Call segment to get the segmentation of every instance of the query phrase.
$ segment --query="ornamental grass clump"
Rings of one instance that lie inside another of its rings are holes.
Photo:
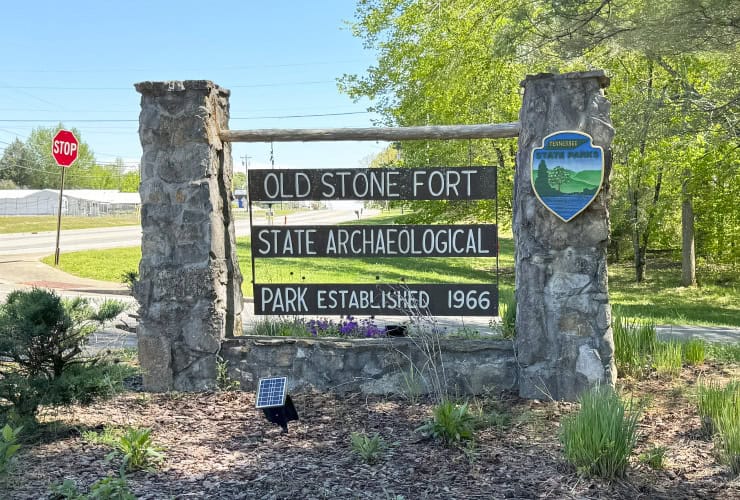
[[[691,339],[683,343],[683,358],[688,365],[699,365],[703,363],[706,357],[706,343],[700,339]]]
[[[650,358],[654,351],[657,343],[657,335],[654,323],[650,321],[642,322],[621,317],[618,312],[615,312],[613,323],[613,332],[615,348],[615,359],[620,376],[624,375],[639,378],[646,375],[650,367]]]
[[[734,475],[740,474],[740,406],[737,406],[740,402],[736,393],[732,403],[725,405],[720,412],[714,419],[714,425],[716,432],[714,437],[715,451],[721,464],[728,466]]]
[[[705,435],[713,438],[716,453],[720,462],[730,467],[732,473],[736,475],[740,474],[740,380],[734,380],[724,385],[714,381],[707,383],[699,381],[697,394],[698,410],[702,423],[702,429]]]
[[[583,394],[580,400],[581,407],[577,413],[563,420],[561,427],[560,438],[566,459],[582,474],[604,478],[609,480],[624,476],[628,463],[628,459],[635,445],[637,425],[640,412],[628,406],[610,386],[598,386]]]
[[[653,355],[653,366],[659,376],[676,376],[680,374],[682,366],[683,352],[681,343],[674,341],[661,342],[656,343]]]
[[[698,412],[702,422],[702,429],[705,436],[710,437],[717,433],[716,422],[719,416],[726,411],[726,408],[733,407],[740,413],[740,381],[734,380],[724,385],[716,381],[705,382],[700,380],[697,386],[697,400]]]

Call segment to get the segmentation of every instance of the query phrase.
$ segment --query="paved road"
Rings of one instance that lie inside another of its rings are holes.
[[[141,226],[123,226],[118,227],[71,230],[62,230],[60,238],[60,253],[94,249],[102,249],[135,246],[139,246],[141,242]],[[0,234],[0,256],[10,256],[39,257],[54,254],[56,239],[56,231],[45,232]],[[352,210],[319,210],[307,212],[301,212],[285,216],[274,217],[274,225],[296,225],[329,224],[337,223],[355,219],[357,214]],[[241,218],[236,220],[235,229],[237,236],[245,236],[249,234],[249,218]],[[264,213],[255,213],[254,220],[255,225],[263,225],[267,223]],[[364,214],[369,215],[373,212],[369,211]]]

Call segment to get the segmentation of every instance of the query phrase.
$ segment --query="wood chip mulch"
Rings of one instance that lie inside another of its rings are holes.
[[[75,406],[46,412],[42,418],[61,429],[53,438],[22,448],[16,468],[0,486],[0,498],[27,499],[50,498],[49,486],[72,478],[83,492],[96,480],[116,474],[121,461],[105,459],[110,449],[87,442],[80,434],[86,430],[102,430],[104,426],[153,427],[153,441],[165,449],[166,459],[155,472],[130,472],[127,482],[138,499],[195,498],[222,499],[376,499],[495,499],[499,498],[606,499],[740,499],[740,482],[715,460],[712,442],[702,436],[690,388],[698,373],[686,368],[679,381],[653,380],[621,384],[638,397],[649,395],[641,422],[639,442],[626,477],[610,482],[582,477],[564,461],[557,437],[560,419],[577,408],[576,404],[519,400],[512,396],[479,397],[470,404],[474,410],[510,412],[511,422],[504,428],[490,427],[477,430],[474,447],[445,447],[414,432],[431,414],[431,402],[414,403],[395,397],[368,397],[357,394],[336,395],[313,392],[291,394],[301,419],[291,423],[288,435],[265,420],[261,412],[254,408],[254,393],[238,392],[150,394],[131,390],[111,400],[85,407]],[[380,434],[388,445],[378,463],[366,464],[351,450],[350,435],[353,431]],[[661,470],[652,470],[635,457],[652,446],[666,446],[667,465]]]

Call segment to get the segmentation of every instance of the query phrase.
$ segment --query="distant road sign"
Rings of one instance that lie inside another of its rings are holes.
[[[69,167],[77,159],[79,150],[79,142],[73,133],[67,130],[60,130],[54,137],[52,143],[52,155],[59,166],[64,167]]]

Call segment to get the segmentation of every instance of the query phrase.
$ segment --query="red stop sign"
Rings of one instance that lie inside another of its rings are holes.
[[[72,132],[65,130],[60,130],[54,137],[52,143],[52,155],[59,166],[64,167],[68,167],[78,158],[79,142]]]

